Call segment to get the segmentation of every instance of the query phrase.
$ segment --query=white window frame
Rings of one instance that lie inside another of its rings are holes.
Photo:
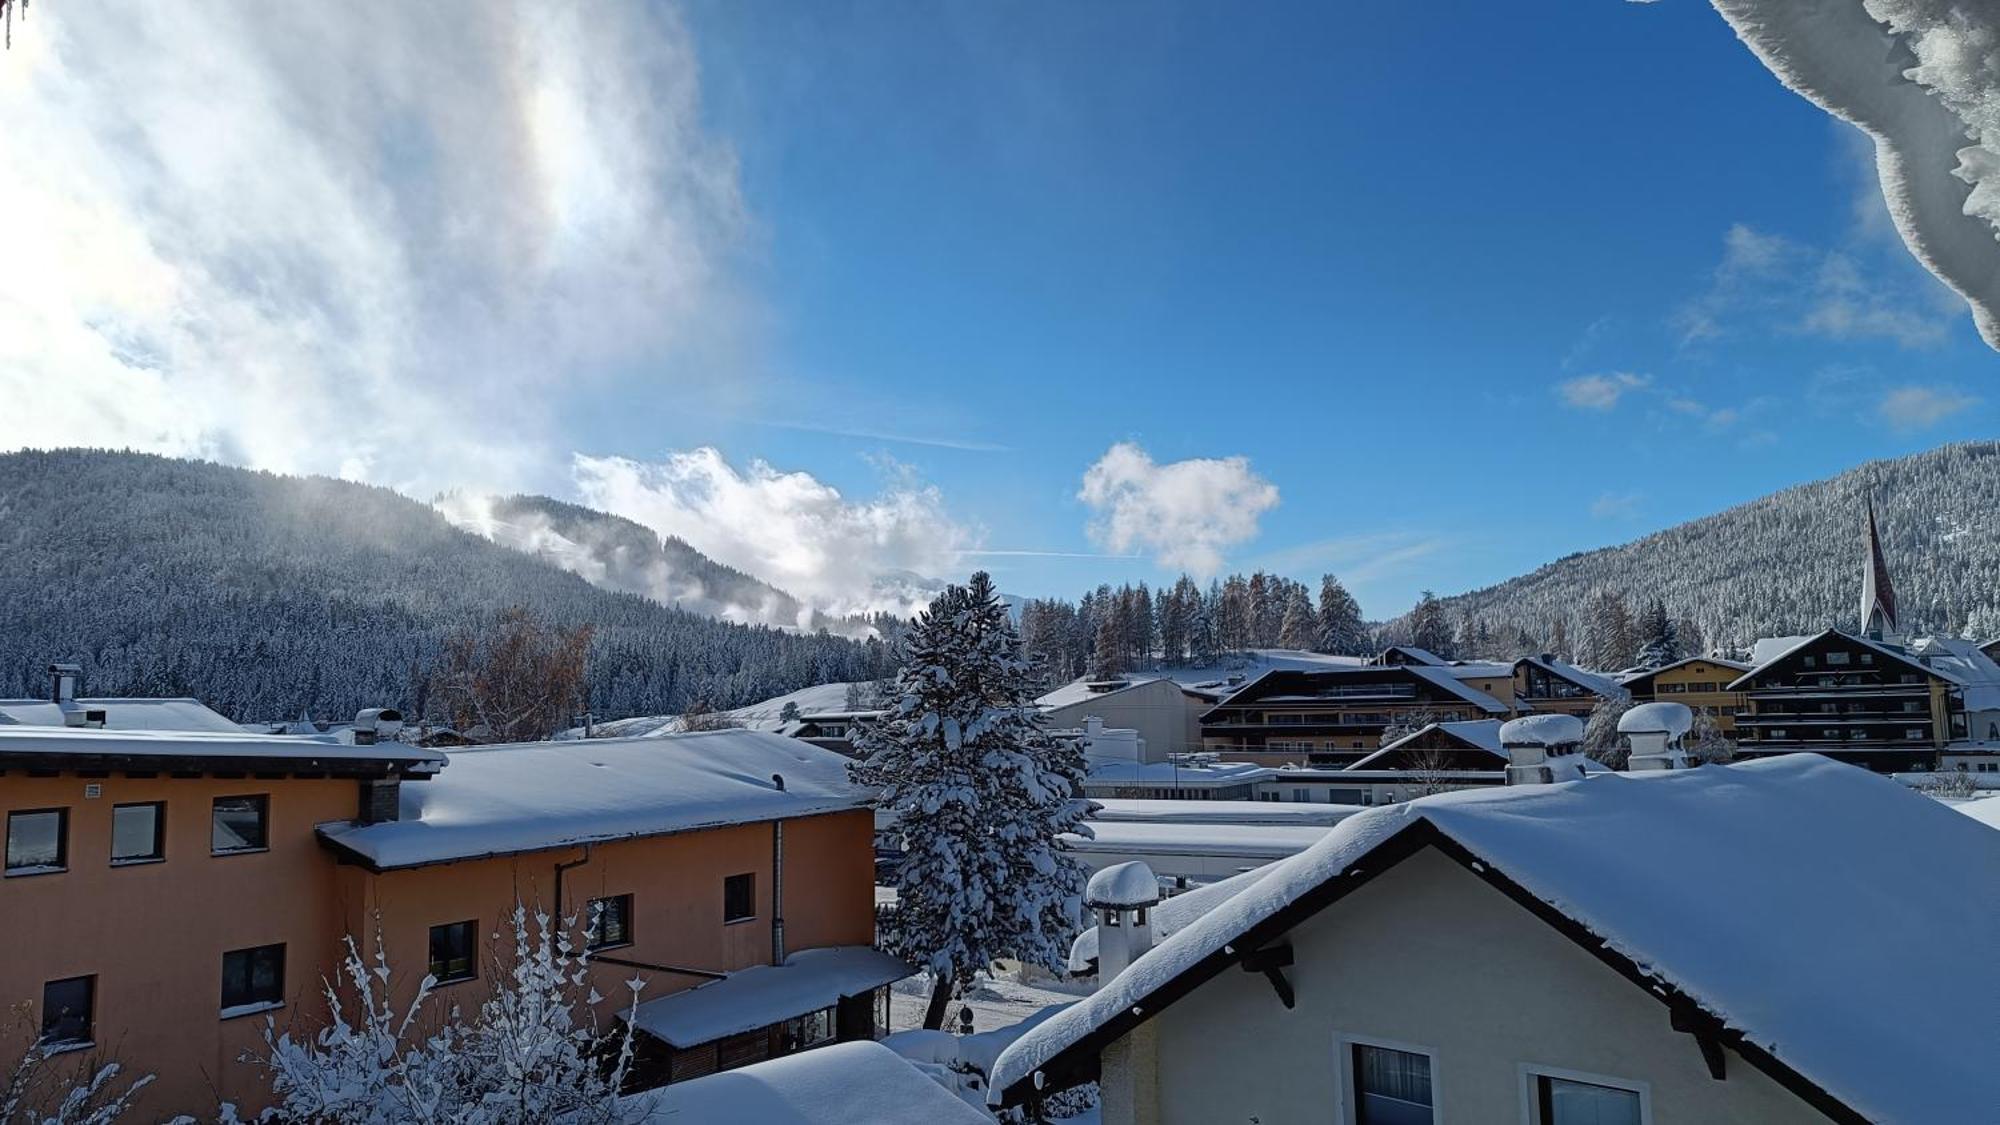
[[[1654,1125],[1649,1082],[1581,1071],[1542,1064],[1524,1063],[1519,1065],[1521,1120],[1524,1125],[1546,1125],[1539,1117],[1539,1077],[1547,1077],[1630,1091],[1639,1095],[1641,1125]]]
[[[1358,1096],[1354,1071],[1353,1046],[1369,1046],[1422,1055],[1429,1058],[1433,1117],[1434,1125],[1445,1121],[1438,1051],[1433,1047],[1369,1035],[1336,1033],[1334,1044],[1339,1066],[1336,1100],[1337,1122],[1341,1125],[1356,1125],[1358,1118]]]

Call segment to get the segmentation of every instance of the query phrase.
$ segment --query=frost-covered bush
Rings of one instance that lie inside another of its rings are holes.
[[[517,905],[512,916],[514,946],[512,964],[492,974],[493,991],[469,1017],[454,1006],[434,1020],[426,1018],[436,979],[426,974],[413,999],[399,1011],[389,998],[393,973],[380,945],[370,965],[350,935],[341,974],[348,996],[336,982],[327,982],[328,1025],[308,1039],[295,1038],[266,1020],[264,1052],[252,1059],[269,1070],[276,1103],[260,1115],[260,1121],[363,1125],[523,1125],[559,1119],[580,1125],[622,1121],[617,1095],[631,1060],[631,1036],[600,1033],[591,1011],[600,998],[588,984],[588,957],[576,938],[576,918],[560,921]],[[224,1107],[223,1122],[237,1121],[233,1107]],[[642,982],[627,982],[635,1004]]]
[[[63,1052],[52,1052],[32,1042],[9,1070],[0,1073],[0,1125],[109,1125],[130,1109],[136,1097],[154,1078],[146,1074],[125,1085],[118,1082],[122,1067],[115,1062],[92,1059],[88,1065],[75,1070],[51,1062]],[[171,1125],[179,1125],[190,1119],[178,1118]]]

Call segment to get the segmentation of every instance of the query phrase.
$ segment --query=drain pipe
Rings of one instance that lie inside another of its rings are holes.
[[[582,845],[583,853],[579,859],[565,863],[556,863],[554,870],[555,915],[559,925],[564,923],[564,877],[567,870],[587,864],[590,860],[592,844],[586,843]]]
[[[772,849],[772,867],[773,871],[771,908],[772,916],[772,966],[782,965],[785,959],[784,921],[782,915],[782,902],[784,871],[784,824],[782,819],[773,820]],[[783,793],[786,789],[785,781],[781,774],[774,773],[771,778],[777,790]]]

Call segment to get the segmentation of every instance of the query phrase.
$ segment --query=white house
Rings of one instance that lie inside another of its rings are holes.
[[[1985,890],[2000,885],[2000,832],[1882,777],[1803,753],[1726,766],[1594,774],[1578,780],[1449,793],[1359,812],[1301,855],[1203,892],[1205,912],[1187,920],[1173,898],[1153,909],[1154,945],[1090,996],[1044,1020],[1005,1051],[992,1071],[994,1104],[1022,1105],[1087,1079],[1100,1081],[1104,1125],[1230,1121],[1573,1124],[1989,1121],[2000,1100],[2000,1025],[1981,974],[1931,971],[1940,940],[1954,949],[2000,949],[2000,913]],[[1541,750],[1561,751],[1567,732],[1549,730]]]

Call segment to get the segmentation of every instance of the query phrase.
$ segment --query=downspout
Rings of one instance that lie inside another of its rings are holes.
[[[590,860],[592,844],[584,843],[582,856],[578,859],[567,863],[557,863],[554,868],[554,881],[555,915],[561,925],[564,919],[564,877],[567,870],[587,864]]]
[[[772,868],[773,872],[771,909],[772,917],[772,942],[771,965],[782,965],[785,959],[784,923],[782,915],[782,902],[784,871],[784,824],[782,819],[773,820],[772,847]],[[786,787],[783,775],[774,773],[772,779],[777,791],[784,792]]]

